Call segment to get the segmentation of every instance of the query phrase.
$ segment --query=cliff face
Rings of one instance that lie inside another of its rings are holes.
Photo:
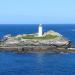
[[[69,44],[69,40],[65,39],[62,35],[57,32],[50,30],[52,31],[45,32],[42,37],[38,37],[37,34],[35,37],[35,34],[27,34],[19,35],[11,37],[12,36],[6,38],[8,39],[4,41],[4,45],[7,46],[47,46],[54,45],[58,46],[67,45]]]
[[[70,41],[67,39],[63,37],[64,36],[59,33],[51,30],[52,31],[50,31],[43,33],[42,37],[38,37],[36,32],[36,34],[26,34],[14,36],[8,35],[4,37],[2,41],[0,41],[0,51],[5,51],[3,50],[8,51],[13,51],[23,53],[28,53],[26,52],[30,53],[35,52],[33,53],[38,52],[49,52],[47,53],[52,52],[58,52],[56,53],[63,52],[75,52],[75,47],[73,50],[69,50],[73,48],[70,47],[72,46]]]

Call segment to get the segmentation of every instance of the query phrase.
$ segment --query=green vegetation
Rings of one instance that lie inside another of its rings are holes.
[[[37,39],[42,40],[53,39],[57,37],[57,36],[48,35],[43,37],[36,37],[28,35],[29,36],[24,36],[21,38],[26,39]]]
[[[16,38],[14,39],[20,41],[21,40],[20,36],[19,38]]]

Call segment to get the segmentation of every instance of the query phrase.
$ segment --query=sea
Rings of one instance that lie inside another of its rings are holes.
[[[60,53],[62,54],[56,53],[27,53],[23,54],[19,53],[7,52],[0,52],[0,75],[75,75],[75,53]],[[0,27],[0,39],[4,38],[2,37],[8,34],[11,34],[13,36],[21,34],[29,34],[38,32],[38,24],[1,24]],[[70,40],[74,45],[75,43],[75,24],[44,24],[42,25],[43,27],[43,32],[45,32],[49,30],[53,30],[60,33],[61,34],[66,38]]]

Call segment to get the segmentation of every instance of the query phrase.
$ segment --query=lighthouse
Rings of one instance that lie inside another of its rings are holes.
[[[42,31],[42,25],[40,24],[38,28],[38,37],[42,37],[43,32]]]

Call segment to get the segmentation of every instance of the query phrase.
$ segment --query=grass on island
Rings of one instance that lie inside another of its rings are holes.
[[[20,38],[18,38],[18,40],[25,39],[35,39],[42,40],[53,39],[57,37],[57,36],[48,35],[43,37],[36,37],[28,35],[29,36],[24,36]]]

